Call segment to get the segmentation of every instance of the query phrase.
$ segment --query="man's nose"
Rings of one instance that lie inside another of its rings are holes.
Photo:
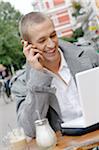
[[[47,43],[47,47],[54,48],[55,46],[55,45],[54,41],[50,38],[48,38]]]

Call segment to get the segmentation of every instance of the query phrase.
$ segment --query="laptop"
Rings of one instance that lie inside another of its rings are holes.
[[[92,68],[92,69],[77,73],[75,77],[76,77],[77,86],[80,102],[82,110],[83,115],[80,117],[70,121],[61,124],[61,127],[66,128],[84,128],[92,126],[98,123],[99,123],[99,67],[95,67],[97,68]]]

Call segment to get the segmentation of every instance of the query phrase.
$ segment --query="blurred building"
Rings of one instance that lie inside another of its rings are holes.
[[[95,4],[96,8],[95,6],[96,12],[99,18],[99,0],[95,0]]]
[[[93,7],[97,17],[98,26],[99,26],[99,0],[93,0]],[[99,29],[99,28],[98,28],[98,29]]]
[[[54,23],[58,36],[59,37],[69,37],[73,34],[73,30],[80,27],[80,26],[84,26],[85,30],[88,23],[88,19],[89,21],[91,17],[92,19],[95,15],[92,14],[98,14],[99,10],[98,11],[99,4],[99,0],[33,0],[33,6],[34,10],[39,11],[41,11],[47,13],[52,19]],[[84,12],[80,12],[84,15],[81,15],[77,18],[72,16],[72,15],[74,12],[75,11],[72,4],[73,1],[80,2],[82,7],[82,11]],[[89,7],[89,3],[91,3],[91,4]],[[96,5],[98,6],[96,10]]]
[[[66,7],[66,0],[35,0],[33,3],[34,10],[38,11],[42,11],[48,14],[52,19],[54,23],[58,36],[59,37],[65,37],[63,36],[69,37],[71,36],[73,32],[72,31],[71,21],[69,13],[67,8]]]

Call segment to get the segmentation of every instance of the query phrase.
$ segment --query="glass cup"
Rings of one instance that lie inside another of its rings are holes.
[[[56,146],[57,140],[55,132],[53,130],[49,124],[48,119],[46,118],[43,119],[35,121],[36,133],[36,142],[38,146],[39,150],[51,150]]]
[[[10,150],[29,150],[26,138],[26,136],[25,136],[23,128],[17,128],[15,129],[14,129],[10,132],[7,134],[8,135],[4,137],[3,141],[7,146],[9,149]]]

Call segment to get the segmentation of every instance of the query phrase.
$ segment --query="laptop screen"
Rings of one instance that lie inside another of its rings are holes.
[[[86,126],[89,126],[95,124],[99,122],[99,67],[98,67],[85,71],[81,72],[76,74],[76,79],[78,91],[80,101],[84,117]]]

